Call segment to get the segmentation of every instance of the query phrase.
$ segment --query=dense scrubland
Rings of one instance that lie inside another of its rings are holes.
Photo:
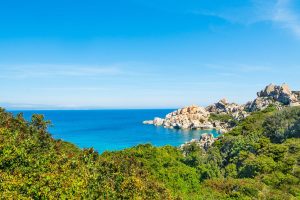
[[[45,121],[42,115],[33,115],[31,121],[26,121],[21,114],[14,116],[3,109],[0,110],[0,198],[6,199],[162,199],[300,199],[300,193],[300,107],[286,108],[279,112],[271,106],[263,111],[255,112],[237,124],[233,130],[222,136],[206,151],[193,144],[182,150],[175,147],[167,146],[158,148],[148,144],[142,145],[116,152],[106,152],[100,155],[93,149],[80,149],[70,143],[53,139],[46,129],[51,122]]]

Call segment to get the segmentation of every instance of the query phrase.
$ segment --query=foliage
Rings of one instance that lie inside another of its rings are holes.
[[[222,137],[211,147],[205,152],[196,145],[191,145],[182,151],[174,147],[168,146],[158,148],[148,144],[142,145],[116,152],[106,152],[100,155],[92,149],[80,149],[72,144],[59,140],[54,140],[46,129],[50,123],[40,115],[33,115],[31,121],[26,121],[21,114],[13,116],[0,108],[0,196],[4,199],[295,199],[300,198],[300,166],[300,157],[299,118],[300,108],[290,108],[277,112],[272,107],[265,110],[254,113],[238,124],[236,128]]]
[[[211,113],[210,116],[210,120],[216,120],[224,122],[227,122],[233,120],[235,119],[230,115],[228,114],[217,114]]]
[[[212,187],[215,192],[224,193],[226,197],[239,199],[243,198],[284,199],[300,198],[300,178],[299,174],[300,148],[299,128],[300,124],[299,117],[300,107],[288,108],[281,111],[276,111],[273,106],[262,111],[253,113],[248,117],[239,123],[233,130],[222,137],[205,153],[199,154],[199,151],[192,152],[187,152],[186,159],[190,161],[190,154],[194,157],[193,162],[187,162],[188,165],[195,167],[200,175],[200,179],[205,186]],[[241,189],[244,183],[247,185],[247,189]],[[198,157],[193,156],[198,152]]]
[[[211,113],[209,119],[211,121],[218,121],[226,123],[229,123],[232,127],[236,125],[238,122],[232,115],[226,114],[219,114]]]
[[[292,137],[296,137],[299,138],[300,136],[300,107],[295,107],[297,108],[290,108],[286,109],[281,112],[275,114],[271,117],[266,120],[264,126],[266,130],[266,136],[271,138],[272,141],[275,142],[281,143],[282,142],[288,138]]]

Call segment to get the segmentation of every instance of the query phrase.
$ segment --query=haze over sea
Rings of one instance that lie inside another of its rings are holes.
[[[150,109],[148,110],[49,110],[11,111],[15,114],[22,112],[27,120],[31,119],[32,114],[36,113],[44,115],[47,120],[51,120],[53,126],[49,127],[49,132],[57,139],[61,139],[65,141],[71,142],[82,148],[88,148],[92,147],[100,153],[107,151],[119,150],[141,144],[150,143],[156,146],[170,145],[177,146],[188,141],[195,138],[199,138],[202,133],[213,133],[216,137],[217,133],[216,131],[201,130],[183,131],[185,130],[166,129],[162,127],[157,127],[150,125],[146,125],[142,124],[142,120],[151,119],[155,117],[163,117],[173,110],[165,109]]]

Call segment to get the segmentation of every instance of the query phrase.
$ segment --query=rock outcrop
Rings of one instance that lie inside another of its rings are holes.
[[[262,110],[266,108],[271,105],[275,105],[279,110],[284,106],[300,106],[300,91],[291,91],[288,85],[284,84],[280,86],[271,84],[267,86],[266,85],[265,89],[257,93],[257,98],[250,102],[244,105],[240,105],[235,103],[230,103],[225,99],[220,100],[220,101],[205,108],[198,106],[194,105],[179,109],[166,115],[164,119],[156,117],[154,120],[149,120],[142,122],[145,124],[152,124],[158,126],[164,126],[165,128],[188,129],[217,129],[221,133],[225,133],[230,130],[234,127],[236,123],[231,123],[234,121],[239,121],[245,118],[252,112]],[[221,118],[226,115],[233,119],[223,121],[210,118],[214,115],[217,115]]]
[[[209,119],[209,112],[208,112],[202,107],[194,105],[192,105],[175,111],[166,115],[164,119],[156,117],[153,121],[149,120],[148,121],[144,121],[144,124],[153,124],[157,126],[163,126],[166,128],[187,129],[211,129],[213,128],[212,124],[208,121]]]
[[[293,102],[290,103],[290,106],[300,106],[300,91],[292,91],[292,94],[296,96],[297,97],[297,101]]]
[[[291,103],[299,101],[297,95],[292,92],[287,84],[283,84],[282,86],[278,86],[271,84],[270,84],[263,90],[257,93],[257,96],[260,97],[267,97],[279,102],[283,104],[284,105],[288,105]]]
[[[206,108],[207,111],[211,113],[218,114],[224,114],[232,116],[234,119],[239,120],[243,119],[249,115],[245,110],[245,109],[244,105],[240,105],[235,103],[230,103],[225,99],[221,99],[220,101],[214,104],[207,107]]]
[[[300,100],[300,91],[292,91],[293,94],[297,96],[299,102]]]
[[[217,139],[218,138],[213,138],[215,137],[211,134],[204,133],[206,134],[201,135],[199,140],[195,139],[190,140],[192,141],[186,142],[186,143],[181,145],[180,148],[180,149],[184,150],[185,148],[186,147],[194,143],[195,144],[206,151]]]
[[[164,119],[156,117],[154,120],[149,120],[142,122],[145,124],[152,124],[156,126],[164,126],[165,128],[186,129],[216,129],[220,131],[220,133],[224,133],[228,131],[233,126],[229,123],[209,119],[212,113],[221,115],[224,114],[232,116],[233,119],[239,120],[244,118],[249,114],[244,111],[244,107],[240,105],[233,103],[228,103],[226,99],[223,99],[218,102],[206,108],[194,105],[179,109],[166,115]]]
[[[252,101],[247,103],[245,107],[245,109],[249,112],[251,112],[263,110],[267,108],[268,106],[273,105],[279,110],[282,108],[282,104],[279,102],[272,99],[268,97],[257,97],[256,99]]]
[[[155,123],[153,121],[155,120],[146,120],[142,122],[144,123],[143,124],[149,125],[153,125]]]
[[[188,129],[218,129],[220,134],[225,133],[232,129],[236,125],[236,121],[239,121],[247,117],[251,112],[263,110],[272,104],[279,110],[286,106],[300,106],[300,91],[291,91],[288,85],[284,84],[280,86],[270,84],[263,90],[257,93],[257,98],[249,102],[244,105],[240,105],[235,103],[230,103],[225,99],[220,100],[220,101],[205,108],[194,105],[179,109],[166,115],[164,119],[156,117],[154,120],[149,120],[142,122],[145,124],[152,124],[158,126],[164,126],[165,128]],[[217,139],[211,134],[203,134],[198,141],[196,138],[180,146],[184,153],[186,148],[193,144],[195,144],[206,151]]]
[[[280,109],[284,106],[299,106],[300,104],[300,92],[296,91],[291,91],[288,85],[284,83],[280,86],[275,85],[271,84],[265,87],[265,89],[257,93],[257,97],[254,101],[250,102],[247,103],[245,107],[248,112],[250,112],[262,110],[266,108],[271,104],[275,105],[278,109]]]

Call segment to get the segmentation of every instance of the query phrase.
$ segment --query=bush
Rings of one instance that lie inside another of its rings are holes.
[[[295,137],[299,138],[300,136],[300,107],[295,107],[293,108],[288,108],[276,113],[272,116],[267,118],[264,123],[263,126],[265,130],[264,134],[272,140],[273,142],[280,143],[291,137]]]

